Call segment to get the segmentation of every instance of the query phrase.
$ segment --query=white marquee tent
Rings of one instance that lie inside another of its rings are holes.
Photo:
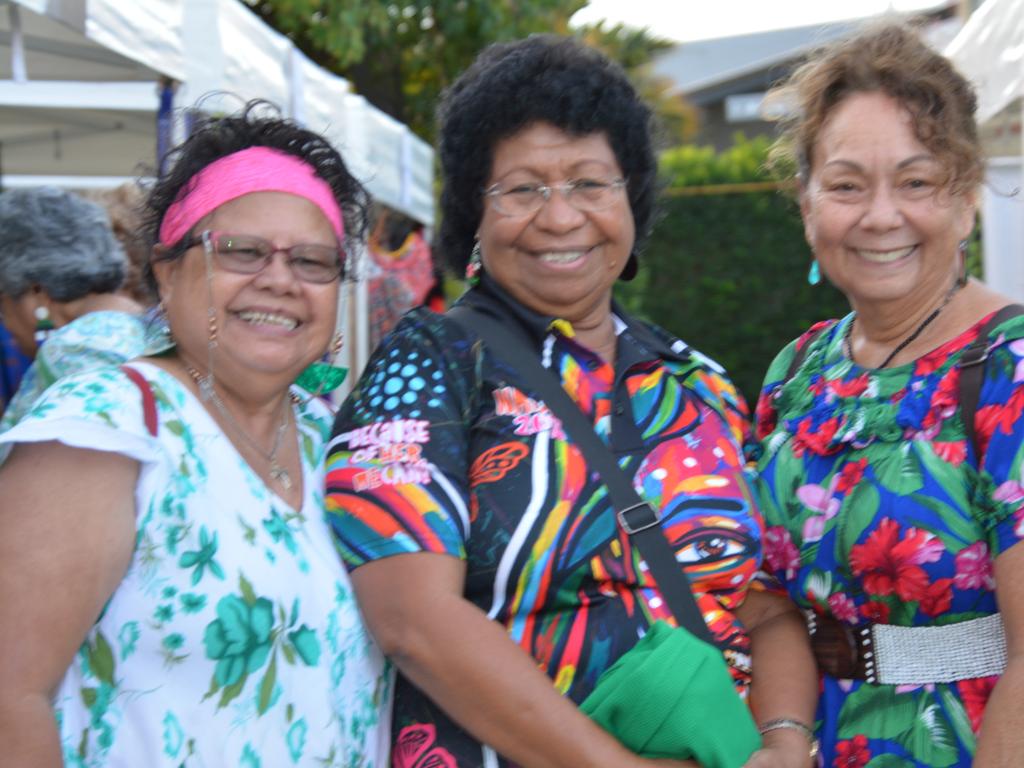
[[[330,139],[377,200],[429,226],[433,221],[433,152],[407,128],[353,93],[347,81],[313,64],[286,37],[271,29],[237,0],[0,0],[0,180],[4,187],[55,184],[71,188],[112,187],[156,168],[161,81],[175,81],[174,106],[179,115],[203,96],[203,109],[234,111],[247,99],[264,98],[278,105],[283,112]],[[349,303],[350,365],[357,370],[367,358],[365,285],[359,285]],[[182,137],[182,120],[170,120],[172,140]]]
[[[982,194],[983,255],[987,282],[1017,300],[1024,303],[1024,135],[1021,130],[1024,123],[1024,0],[984,0],[944,52],[974,84],[978,95],[978,118],[983,133],[999,154],[989,159],[987,178]]]

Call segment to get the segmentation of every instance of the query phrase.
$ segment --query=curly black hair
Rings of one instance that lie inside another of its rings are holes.
[[[435,248],[459,275],[466,267],[483,212],[483,188],[490,174],[495,144],[534,123],[545,122],[577,137],[604,132],[627,181],[627,192],[636,228],[636,243],[621,279],[629,280],[636,274],[636,254],[649,233],[654,219],[657,169],[652,137],[652,115],[620,67],[596,50],[569,36],[535,35],[522,40],[488,46],[443,95],[438,112],[442,180],[441,219]]]
[[[282,117],[278,108],[264,100],[248,101],[239,113],[226,116],[204,116],[197,121],[189,137],[169,154],[165,166],[168,170],[158,178],[147,196],[143,226],[143,233],[150,249],[159,241],[160,226],[170,206],[188,190],[190,182],[195,175],[218,159],[250,147],[263,146],[294,155],[309,164],[330,187],[341,209],[345,227],[345,249],[352,253],[352,247],[364,239],[368,222],[369,194],[349,171],[337,150],[324,137]],[[194,234],[189,232],[177,243],[171,244],[164,258],[169,259],[180,258]],[[150,262],[145,271],[146,281],[155,292],[156,282]]]

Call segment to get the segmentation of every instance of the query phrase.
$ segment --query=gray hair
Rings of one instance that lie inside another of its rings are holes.
[[[72,301],[93,293],[108,293],[120,288],[125,276],[126,258],[112,231],[108,217],[103,208],[76,195],[54,187],[42,187],[34,189],[15,189],[0,194],[0,292],[15,299],[36,285],[57,302]]]

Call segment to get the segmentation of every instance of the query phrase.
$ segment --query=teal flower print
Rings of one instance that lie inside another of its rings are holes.
[[[172,604],[159,604],[154,613],[154,619],[160,624],[173,620],[174,615],[174,609]]]
[[[243,768],[261,768],[261,763],[259,755],[255,751],[250,743],[246,743],[246,744],[240,759],[240,766]]]
[[[304,750],[308,728],[304,718],[299,718],[289,729],[286,736],[289,752],[292,760],[297,763],[302,756]]]
[[[126,659],[135,651],[136,645],[140,637],[140,632],[138,622],[130,621],[123,625],[118,635],[118,643],[120,647],[119,656],[122,661]]]
[[[288,638],[291,643],[300,657],[307,666],[316,666],[319,660],[321,651],[320,645],[315,632],[303,624],[298,630],[288,633]]]
[[[293,554],[296,552],[296,544],[292,532],[289,528],[286,520],[281,517],[276,510],[272,510],[271,515],[268,519],[263,520],[263,525],[265,529],[270,535],[274,542],[283,543],[289,552]]]
[[[216,610],[218,618],[206,627],[204,641],[207,657],[218,662],[215,671],[215,681],[218,686],[233,686],[258,669],[266,662],[272,644],[273,612],[272,603],[265,598],[258,598],[251,606],[238,596],[226,596],[218,602]]]
[[[181,607],[184,613],[189,614],[196,613],[205,607],[207,600],[206,595],[189,593],[182,593],[180,596]]]
[[[184,637],[178,633],[174,633],[163,638],[162,644],[165,649],[169,651],[175,651],[181,648],[184,643]]]
[[[224,580],[224,573],[221,567],[214,558],[218,547],[216,532],[211,537],[205,526],[200,527],[200,548],[197,552],[192,550],[184,552],[179,560],[178,565],[183,568],[194,568],[190,583],[194,586],[202,579],[206,568],[219,579]]]
[[[181,725],[174,713],[168,712],[163,719],[163,741],[164,745],[163,750],[166,755],[173,758],[178,755],[184,742],[184,733]]]

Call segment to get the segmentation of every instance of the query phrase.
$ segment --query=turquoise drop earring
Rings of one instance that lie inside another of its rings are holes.
[[[818,285],[821,281],[821,276],[819,264],[816,258],[812,260],[812,262],[808,272],[807,279],[808,284],[812,286]]]

